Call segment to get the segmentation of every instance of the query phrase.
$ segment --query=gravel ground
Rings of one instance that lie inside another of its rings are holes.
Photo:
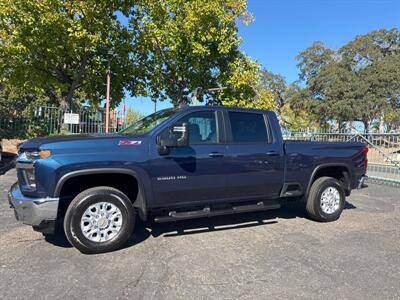
[[[17,223],[6,201],[6,191],[15,180],[15,170],[11,170],[0,178],[0,299],[72,298],[107,299],[194,299],[207,298],[230,299],[234,298],[255,299],[309,298],[318,299],[400,299],[400,189],[371,184],[368,189],[356,191],[348,198],[347,207],[339,221],[331,223],[318,223],[307,219],[299,205],[293,204],[279,210],[165,224],[145,225],[138,223],[136,234],[124,249],[110,253],[98,255],[83,255],[69,245],[62,235],[48,241],[27,226]]]

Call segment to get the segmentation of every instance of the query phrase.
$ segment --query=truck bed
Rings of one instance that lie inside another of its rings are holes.
[[[310,179],[319,168],[325,167],[330,165],[343,166],[343,170],[348,169],[350,177],[350,184],[349,189],[357,188],[357,178],[366,173],[366,162],[364,158],[366,145],[359,142],[326,142],[304,141],[289,141],[284,142],[286,158],[286,167],[285,182],[298,182],[304,189],[308,186]]]

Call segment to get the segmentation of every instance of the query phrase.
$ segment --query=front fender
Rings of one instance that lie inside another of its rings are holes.
[[[61,191],[65,183],[70,179],[74,177],[85,175],[96,174],[110,174],[112,177],[112,174],[126,174],[132,176],[137,180],[138,184],[138,194],[136,199],[133,203],[134,207],[138,208],[139,214],[142,220],[147,220],[147,211],[149,206],[148,204],[151,200],[153,196],[149,178],[147,174],[144,169],[140,168],[134,168],[133,169],[131,165],[130,168],[114,167],[107,167],[91,168],[75,170],[72,170],[68,172],[63,172],[62,174],[56,182],[57,182],[54,189],[53,197],[60,197]]]

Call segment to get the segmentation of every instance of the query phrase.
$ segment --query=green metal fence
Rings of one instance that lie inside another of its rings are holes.
[[[78,111],[64,110],[57,107],[47,106],[42,106],[35,108],[30,117],[21,117],[16,115],[12,117],[4,117],[0,116],[0,138],[25,138],[37,136],[44,136],[62,134],[76,134],[97,133],[101,133],[105,132],[105,112],[104,110],[84,108]],[[119,130],[117,113],[113,110],[110,114],[110,119],[109,132],[114,132]],[[67,122],[65,113],[70,114],[75,114],[75,120],[74,124]]]
[[[329,141],[338,141],[343,142],[358,141],[368,144],[369,149],[368,156],[368,167],[367,174],[371,179],[400,186],[400,133],[361,133],[356,131],[348,132],[311,131],[300,131],[298,132],[288,132],[285,137],[286,139],[293,140]]]
[[[0,117],[0,141],[2,137],[3,138],[15,138],[22,137],[26,136],[27,128],[28,127],[27,122],[24,118],[5,118]]]

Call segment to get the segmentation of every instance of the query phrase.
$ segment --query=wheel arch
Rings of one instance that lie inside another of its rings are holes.
[[[136,180],[137,184],[137,194],[136,199],[131,199],[133,206],[138,210],[139,216],[142,220],[147,220],[147,200],[145,188],[141,177],[137,171],[131,169],[121,168],[96,168],[92,169],[85,169],[73,171],[67,173],[62,176],[58,181],[55,187],[54,193],[54,197],[60,197],[63,188],[68,181],[74,178],[90,175],[105,175],[112,174],[127,175],[131,177]]]
[[[325,163],[327,164],[322,164],[315,167],[310,177],[310,179],[307,186],[305,197],[306,198],[308,197],[311,187],[314,181],[320,177],[325,176],[334,170],[337,172],[342,174],[342,175],[346,196],[350,195],[351,189],[351,185],[350,187],[351,182],[352,174],[351,170],[347,164],[343,163]],[[331,177],[339,179],[337,176],[329,176]],[[324,173],[324,171],[326,172],[328,173]]]

